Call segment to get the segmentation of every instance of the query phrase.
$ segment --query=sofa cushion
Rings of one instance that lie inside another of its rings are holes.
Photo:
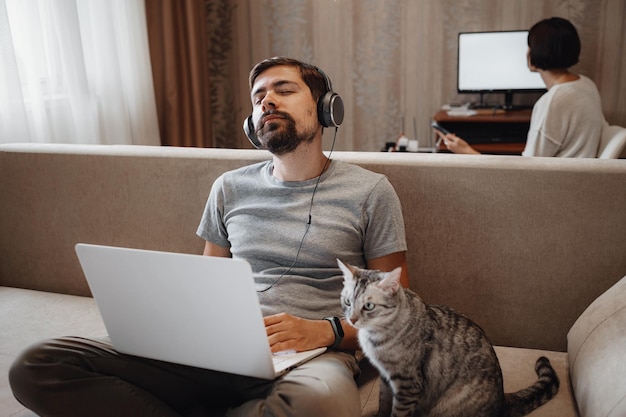
[[[498,359],[502,368],[504,391],[510,393],[526,388],[536,381],[535,363],[540,356],[544,356],[549,359],[560,381],[559,391],[551,400],[531,413],[528,417],[574,417],[578,416],[574,399],[569,383],[568,361],[567,353],[543,350],[498,346],[494,346]]]
[[[582,417],[614,417],[626,415],[626,276],[590,304],[568,332],[568,349],[572,387]]]
[[[561,381],[560,389],[556,396],[547,403],[534,411],[528,417],[578,417],[576,407],[570,387],[567,381],[569,377],[567,365],[567,353],[563,352],[495,346],[495,350],[503,372],[504,392],[514,392],[527,387],[535,382],[537,378],[534,368],[536,360],[541,356],[547,356]],[[379,387],[378,373],[365,359],[362,363],[363,372],[358,381],[362,407],[362,417],[372,417],[376,415],[378,409]]]

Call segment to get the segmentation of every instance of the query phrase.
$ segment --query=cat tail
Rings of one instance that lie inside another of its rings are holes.
[[[557,394],[559,387],[559,380],[557,375],[547,358],[542,356],[536,361],[535,370],[538,376],[537,381],[529,387],[513,393],[509,393],[505,394],[505,401],[506,417],[520,417],[529,413],[547,402]]]

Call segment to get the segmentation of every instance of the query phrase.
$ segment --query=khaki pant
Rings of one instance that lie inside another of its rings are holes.
[[[279,379],[272,381],[240,376],[120,354],[114,350],[108,340],[94,340],[67,337],[42,342],[27,349],[15,360],[9,373],[11,387],[17,400],[42,417],[53,416],[71,417],[152,416],[214,416],[237,417],[273,416],[278,417],[296,416],[301,417],[360,417],[360,399],[354,378],[359,372],[355,358],[350,354],[330,351],[293,370]]]

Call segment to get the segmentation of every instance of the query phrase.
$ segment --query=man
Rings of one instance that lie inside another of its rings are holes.
[[[285,58],[274,58],[260,62],[251,72],[250,82],[253,111],[247,132],[254,142],[272,152],[272,160],[224,173],[213,186],[197,233],[206,240],[204,255],[242,258],[250,262],[256,279],[270,345],[273,352],[329,347],[329,351],[273,382],[123,355],[114,350],[108,342],[70,338],[57,339],[32,347],[17,358],[10,372],[11,386],[17,399],[42,416],[157,416],[207,415],[215,416],[360,416],[360,401],[354,377],[358,374],[358,364],[352,352],[357,348],[356,330],[335,318],[342,314],[339,297],[343,281],[336,264],[336,257],[353,264],[387,271],[401,265],[406,272],[404,227],[398,197],[385,177],[346,163],[330,160],[322,153],[322,128],[330,124],[324,116],[325,103],[318,103],[331,89],[329,80],[315,67]],[[404,285],[409,283],[405,272]]]

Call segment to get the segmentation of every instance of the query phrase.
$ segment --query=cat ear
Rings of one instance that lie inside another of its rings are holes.
[[[352,266],[344,264],[341,260],[337,259],[337,261],[338,265],[342,272],[346,281],[353,281],[354,279],[354,270]]]
[[[386,291],[390,291],[394,293],[398,291],[401,287],[400,281],[402,268],[398,267],[390,272],[385,273],[385,277],[377,284],[378,287]]]

